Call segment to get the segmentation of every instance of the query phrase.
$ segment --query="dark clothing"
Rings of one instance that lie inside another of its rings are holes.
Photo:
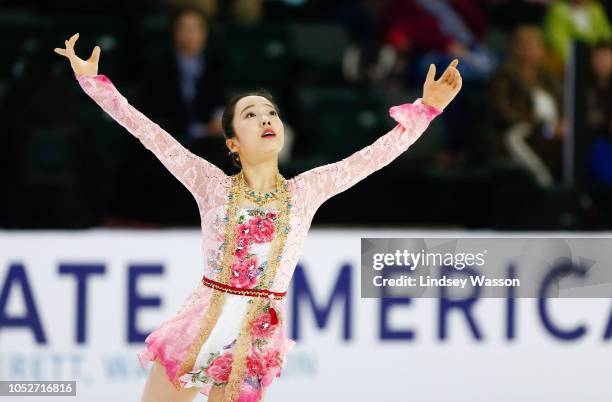
[[[207,125],[216,109],[225,106],[225,96],[221,68],[218,62],[207,56],[207,51],[202,52],[203,64],[202,73],[195,83],[195,94],[193,100],[186,99],[183,94],[181,72],[175,52],[170,52],[158,65],[153,67],[146,79],[143,91],[143,101],[142,110],[144,114],[174,136],[178,140],[184,145],[190,137],[189,132],[190,123],[197,121]]]
[[[438,17],[424,8],[416,0],[399,0],[392,3],[385,14],[382,25],[386,27],[386,41],[399,48],[406,46],[413,50],[421,51],[428,50],[434,50],[445,51],[453,41],[459,39],[451,37],[445,32]],[[476,39],[482,39],[488,30],[487,17],[478,2],[473,0],[450,0],[450,6],[458,15]]]
[[[189,87],[190,79],[182,75],[184,71],[176,53],[172,51],[156,65],[152,67],[145,80],[141,102],[138,106],[141,112],[180,142],[190,151],[196,155],[209,160],[212,149],[204,144],[215,144],[214,149],[220,154],[218,160],[225,155],[227,161],[219,168],[228,169],[229,158],[223,149],[224,145],[223,137],[194,136],[189,130],[195,121],[207,126],[216,108],[224,106],[225,100],[222,79],[218,65],[204,51],[200,65],[194,59],[183,62],[189,74],[202,73],[193,82],[195,88]],[[197,226],[198,222],[197,206],[192,196],[183,185],[168,173],[153,154],[143,149],[141,142],[126,136],[125,157],[120,177],[117,205],[120,214],[137,219],[160,224]]]
[[[534,113],[534,107],[530,84],[524,80],[519,68],[513,63],[508,62],[501,66],[492,79],[490,89],[490,100],[491,98],[494,113],[493,117],[495,126],[500,130],[504,130],[514,124],[521,122],[536,123]],[[557,108],[560,114],[563,110],[563,94],[562,81],[543,69],[541,69],[538,74],[537,83],[555,99]]]
[[[588,156],[591,176],[591,182],[602,184],[612,185],[612,88],[612,78],[607,86],[597,86],[592,81],[587,89],[586,110],[587,136],[590,147],[590,152]]]
[[[563,139],[556,137],[551,139],[545,124],[537,118],[532,92],[535,85],[526,81],[518,66],[511,62],[506,62],[496,73],[491,80],[489,98],[491,102],[492,113],[489,117],[495,130],[501,134],[497,139],[497,149],[501,150],[505,148],[503,144],[503,136],[511,126],[522,122],[529,123],[532,127],[531,132],[526,140],[528,144],[548,168],[554,179],[560,180],[562,173],[562,157]],[[556,110],[561,118],[563,111],[563,96],[562,81],[542,68],[537,72],[536,85],[554,98]]]

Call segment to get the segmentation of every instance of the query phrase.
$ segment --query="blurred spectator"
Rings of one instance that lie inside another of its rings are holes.
[[[388,6],[389,0],[362,0],[349,2],[340,6],[336,12],[341,21],[348,27],[351,34],[351,43],[343,55],[342,66],[344,78],[352,83],[368,86],[384,86],[385,82],[398,67],[396,51],[392,45],[384,42],[381,19],[385,10]]]
[[[370,35],[382,32],[381,18],[385,16],[386,11],[395,0],[339,0],[335,2],[329,2],[327,8],[332,8],[332,4],[334,5],[333,9],[327,12],[337,20],[345,25],[349,30],[354,41],[367,40]]]
[[[611,91],[612,69],[612,47],[611,42],[601,42],[593,47],[591,55],[592,80],[589,84],[587,99],[587,121],[589,137],[594,139],[590,149],[589,162],[594,181],[599,183],[612,184],[612,98]]]
[[[562,81],[548,71],[544,62],[546,48],[540,28],[534,25],[525,25],[516,29],[513,36],[509,57],[492,78],[490,86],[490,100],[492,104],[496,129],[503,133],[504,148],[517,163],[530,171],[542,187],[549,187],[562,177],[562,140],[565,130],[565,122],[562,118]]]
[[[570,51],[570,45],[573,40],[582,40],[589,44],[593,44],[601,40],[610,40],[612,37],[612,33],[609,21],[605,10],[599,2],[595,0],[572,0],[568,1],[557,1],[550,7],[545,17],[544,23],[547,39],[550,45],[555,52],[562,60],[566,60]]]
[[[234,23],[238,25],[257,25],[263,20],[263,4],[262,0],[234,0],[231,6],[231,18]]]
[[[495,58],[481,42],[488,30],[487,18],[481,7],[473,0],[395,0],[387,10],[385,22],[386,28],[386,40],[402,53],[413,54],[418,61],[417,68],[418,81],[424,79],[430,64],[436,64],[441,70],[456,57],[460,59],[461,71],[464,81],[486,79],[494,71],[496,64]]]
[[[142,97],[142,112],[151,120],[167,131],[193,153],[207,160],[218,162],[219,167],[225,170],[231,166],[229,159],[217,159],[217,154],[226,148],[220,121],[225,102],[222,78],[217,60],[208,52],[208,25],[204,15],[198,8],[186,7],[177,10],[172,23],[173,46],[165,57],[152,65],[143,67],[147,70]],[[117,211],[121,215],[155,223],[189,225],[197,222],[197,207],[190,193],[173,177],[163,167],[152,153],[143,150],[141,143],[125,136],[126,149],[115,202]]]
[[[540,24],[551,4],[558,0],[486,0],[483,1],[490,23],[495,29],[510,33],[520,25],[529,24]]]
[[[176,9],[179,8],[189,8],[197,9],[200,11],[210,19],[212,19],[216,17],[219,11],[219,5],[217,0],[165,0],[166,4]]]
[[[383,84],[388,77],[390,77],[396,65],[397,56],[395,51],[392,46],[382,44],[374,40],[365,40],[358,43],[351,44],[345,52],[342,63],[343,73],[346,80],[352,83],[368,86],[374,86],[378,87]]]
[[[152,66],[147,66],[148,71],[143,96],[143,112],[183,143],[206,136],[222,136],[221,125],[221,115],[225,101],[223,84],[220,67],[207,51],[208,27],[205,15],[196,8],[188,7],[179,10],[173,21],[173,38],[174,46],[166,57]]]

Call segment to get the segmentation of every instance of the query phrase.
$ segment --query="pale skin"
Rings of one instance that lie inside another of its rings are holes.
[[[284,128],[282,122],[267,99],[260,96],[248,96],[239,100],[236,105],[233,121],[233,125],[236,136],[225,141],[231,152],[238,152],[247,184],[255,191],[266,192],[274,190],[275,186],[275,175],[278,170],[278,154],[282,148],[284,141]],[[422,102],[442,110],[452,101],[462,87],[462,79],[457,69],[458,59],[454,59],[439,79],[434,80],[436,70],[435,65],[431,64],[424,84]],[[261,134],[268,128],[272,128],[277,135],[273,138],[262,138]]]
[[[278,166],[278,155],[284,145],[284,126],[272,104],[266,98],[259,96],[247,96],[239,100],[235,107],[233,125],[236,136],[225,140],[229,151],[238,152],[247,185],[255,191],[267,192],[275,189]],[[458,59],[454,59],[438,80],[434,79],[436,71],[435,65],[431,64],[423,88],[422,102],[442,110],[452,101],[462,87],[462,79],[457,69]],[[178,390],[171,384],[162,365],[156,360],[146,382],[141,402],[184,402],[193,401],[199,392],[197,388],[185,388]],[[97,75],[100,52],[100,47],[96,45],[87,61],[80,58],[75,54],[74,46],[79,36],[78,32],[65,42],[65,48],[55,48],[54,52],[69,59],[71,67],[76,75]],[[225,387],[212,386],[208,401],[213,402],[222,402]],[[269,128],[276,132],[273,138],[263,138],[262,134]]]

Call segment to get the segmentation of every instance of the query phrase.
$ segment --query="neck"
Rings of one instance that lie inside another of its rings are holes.
[[[265,163],[243,165],[242,170],[247,186],[251,189],[258,192],[269,192],[276,189],[276,179],[278,171],[278,164],[276,163],[267,162]]]
[[[530,73],[535,73],[538,69],[538,64],[531,61],[526,60],[524,61],[519,61],[519,65],[521,69],[525,72]]]
[[[187,49],[177,48],[177,52],[181,54],[181,55],[185,57],[192,58],[198,55],[199,55],[200,51],[198,50],[191,50]]]
[[[532,82],[536,80],[538,75],[538,68],[535,64],[527,62],[528,63],[523,63],[521,66],[521,73],[523,77],[526,81],[531,83]]]

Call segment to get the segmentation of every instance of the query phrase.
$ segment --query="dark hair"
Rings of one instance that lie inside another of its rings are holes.
[[[175,9],[172,13],[170,28],[171,33],[172,32],[176,31],[176,28],[181,17],[185,14],[195,14],[199,16],[203,22],[205,29],[208,25],[208,17],[204,11],[198,7],[193,5],[185,5],[187,6],[182,6]]]
[[[233,138],[236,136],[233,125],[233,120],[236,105],[240,99],[249,96],[261,96],[268,100],[273,105],[278,116],[281,117],[279,109],[270,92],[262,88],[260,88],[255,90],[241,93],[232,97],[228,102],[223,112],[222,119],[222,126],[223,134],[226,139]],[[238,153],[236,152],[229,152],[233,164],[240,169],[242,168]]]

